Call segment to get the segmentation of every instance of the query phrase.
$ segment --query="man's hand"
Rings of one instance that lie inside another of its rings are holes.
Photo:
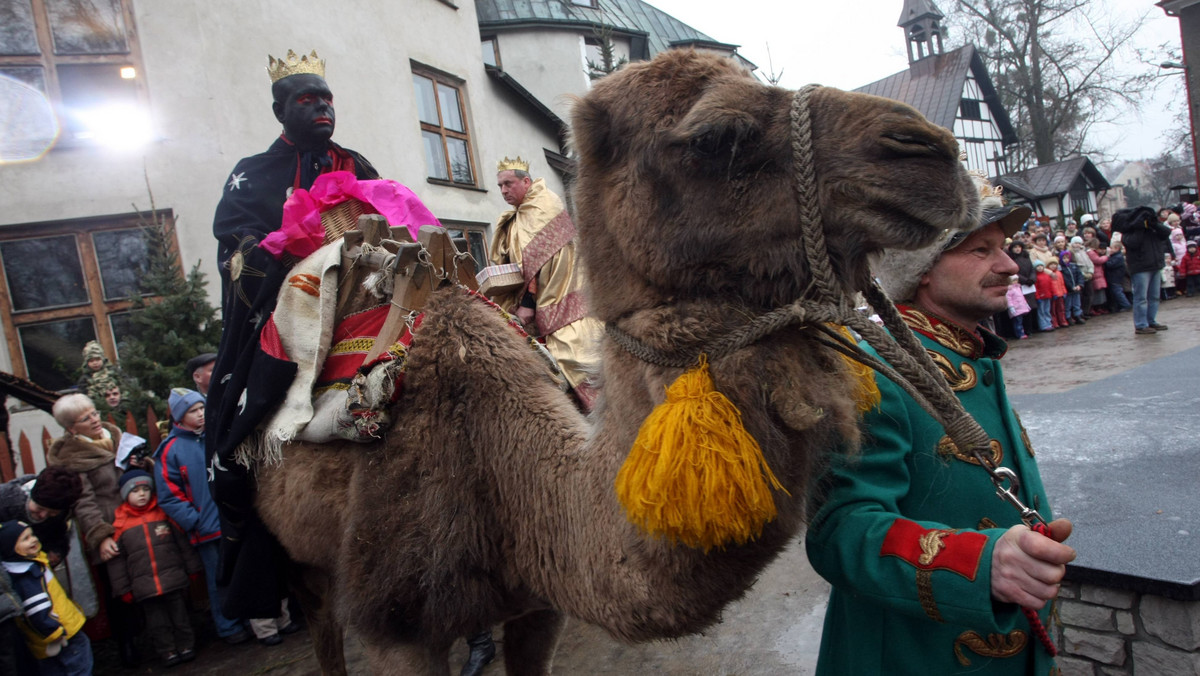
[[[99,550],[101,560],[105,562],[117,557],[119,554],[119,547],[113,538],[109,537],[102,541]]]
[[[516,315],[524,326],[531,326],[535,315],[535,310],[536,309],[522,306],[517,308]]]
[[[1076,553],[1071,547],[1061,544],[1071,533],[1072,525],[1069,520],[1059,519],[1049,523],[1050,537],[1045,537],[1023,525],[1013,526],[1002,536],[993,549],[991,583],[992,596],[999,601],[1014,603],[1026,608],[1041,609],[1046,602],[1057,596],[1059,584],[1065,573],[1065,564],[1075,559]]]

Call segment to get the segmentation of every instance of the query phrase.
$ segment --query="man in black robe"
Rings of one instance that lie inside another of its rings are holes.
[[[286,61],[270,58],[274,115],[283,124],[283,133],[265,152],[240,160],[227,180],[214,219],[222,288],[223,330],[206,405],[206,451],[210,465],[210,487],[221,514],[222,536],[218,582],[229,587],[222,607],[228,617],[252,618],[273,617],[278,614],[286,554],[254,513],[255,485],[251,471],[233,460],[238,446],[284,397],[298,367],[293,363],[273,358],[258,347],[261,330],[271,314],[289,266],[257,245],[265,236],[281,227],[284,203],[291,189],[309,189],[319,175],[332,171],[351,171],[360,179],[378,179],[378,174],[365,157],[331,142],[335,120],[332,94],[324,78],[324,63],[315,53],[298,59],[290,50]]]

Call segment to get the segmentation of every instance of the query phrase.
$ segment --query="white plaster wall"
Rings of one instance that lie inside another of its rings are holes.
[[[589,82],[584,66],[584,39],[588,33],[586,29],[565,27],[561,28],[531,28],[506,31],[497,36],[501,62],[504,69],[562,119],[569,122],[572,97],[587,94]],[[613,41],[617,57],[629,58],[629,40],[615,35]]]
[[[38,162],[0,166],[4,209],[0,211],[0,226],[130,212],[132,203],[145,210],[149,205],[143,167],[159,208],[172,208],[176,212],[182,261],[188,268],[198,260],[208,275],[210,297],[216,305],[219,289],[211,218],[232,167],[242,157],[266,150],[281,130],[271,111],[270,83],[266,73],[267,54],[283,57],[289,48],[305,54],[314,48],[327,62],[326,77],[335,95],[336,142],[363,153],[385,176],[411,187],[440,218],[490,223],[507,207],[494,185],[495,164],[502,156],[519,154],[532,161],[531,171],[561,195],[563,184],[545,163],[543,147],[558,151],[557,139],[508,93],[499,91],[484,69],[473,2],[461,2],[457,10],[437,0],[393,2],[292,0],[237,1],[133,0],[135,20],[156,140],[138,151],[122,152],[92,147],[53,150]],[[428,184],[411,76],[410,58],[466,80],[467,114],[481,191]],[[13,436],[23,429],[36,441],[49,416],[20,412],[13,417]],[[546,60],[579,63],[578,37],[573,37],[569,52]],[[12,370],[6,345],[0,342],[0,368]]]

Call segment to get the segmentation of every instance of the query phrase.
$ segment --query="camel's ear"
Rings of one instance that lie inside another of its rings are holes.
[[[592,98],[576,98],[572,110],[571,144],[581,159],[591,159],[603,166],[609,165],[614,158],[616,144],[611,142],[611,118],[607,109]]]

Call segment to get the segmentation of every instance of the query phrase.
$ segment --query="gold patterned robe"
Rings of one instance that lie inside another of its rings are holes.
[[[586,409],[590,409],[596,394],[589,381],[592,374],[598,372],[599,346],[602,330],[600,322],[588,315],[588,306],[583,288],[584,276],[577,248],[576,229],[560,197],[546,187],[544,178],[533,182],[520,206],[503,213],[498,219],[489,257],[492,265],[515,263],[521,267],[525,286],[512,293],[498,296],[493,299],[507,311],[514,313],[526,289],[532,292],[536,300],[534,328],[558,363]]]

